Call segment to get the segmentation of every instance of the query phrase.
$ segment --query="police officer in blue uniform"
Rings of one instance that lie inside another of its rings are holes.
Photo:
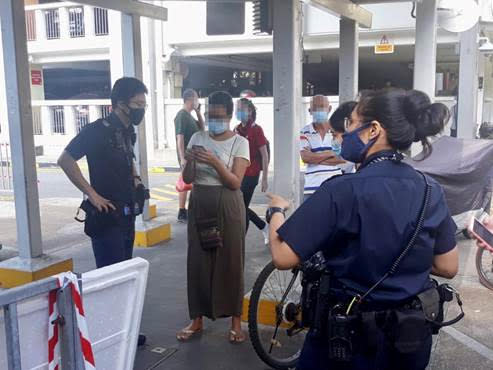
[[[285,221],[284,211],[290,206],[287,201],[276,195],[270,195],[270,237],[273,262],[280,269],[290,269],[321,251],[325,258],[332,277],[331,289],[344,301],[353,297],[361,297],[385,275],[406,246],[417,227],[419,215],[424,214],[422,226],[417,233],[417,238],[393,275],[386,277],[365,299],[361,310],[382,310],[399,307],[431,286],[430,274],[451,279],[458,271],[458,257],[455,238],[456,226],[451,217],[440,185],[403,163],[401,152],[408,150],[413,142],[422,141],[425,155],[429,155],[431,148],[427,138],[437,134],[443,129],[449,116],[448,110],[442,103],[431,104],[430,99],[423,92],[396,90],[377,91],[363,98],[355,108],[348,123],[342,144],[342,158],[360,165],[356,173],[339,176],[325,182],[316,193]],[[382,328],[374,332],[375,348],[363,348],[354,355],[349,363],[330,362],[327,353],[327,340],[314,335],[313,330],[308,333],[299,361],[298,369],[425,369],[429,361],[432,341],[430,332],[424,332],[416,350],[405,354],[398,351]],[[427,207],[422,207],[428,183],[429,187]]]

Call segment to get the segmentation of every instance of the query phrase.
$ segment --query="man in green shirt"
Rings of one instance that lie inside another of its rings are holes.
[[[183,94],[184,106],[177,114],[174,121],[175,125],[176,143],[179,164],[182,171],[186,163],[185,156],[185,152],[189,142],[194,133],[200,130],[204,130],[204,121],[200,109],[200,105],[198,99],[198,95],[194,89],[186,89]],[[188,192],[181,192],[179,195],[179,203],[178,222],[187,222],[187,217],[186,202]],[[195,111],[198,119],[197,121],[191,114],[192,111]]]

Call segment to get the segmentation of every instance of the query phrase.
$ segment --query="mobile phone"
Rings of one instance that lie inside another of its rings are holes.
[[[486,228],[478,219],[474,217],[471,222],[470,229],[471,232],[479,239],[486,244],[491,248],[493,248],[493,232]]]
[[[192,145],[192,149],[195,150],[197,150],[206,151],[205,147],[201,145]]]

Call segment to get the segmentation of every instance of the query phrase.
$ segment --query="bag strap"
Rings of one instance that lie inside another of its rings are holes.
[[[415,230],[412,236],[407,245],[401,253],[394,262],[389,270],[383,275],[381,279],[370,288],[358,299],[357,303],[361,304],[366,297],[384,282],[387,278],[395,273],[398,267],[404,258],[412,248],[415,244],[418,236],[422,229],[424,222],[426,211],[428,207],[431,196],[431,190],[432,188],[424,174],[418,171],[423,177],[425,181],[425,193],[421,210],[419,216],[417,225]]]
[[[232,156],[235,145],[237,141],[238,138],[235,134],[235,139],[231,148],[231,149],[226,167],[228,170]],[[225,186],[221,187],[221,188],[218,205],[217,208],[217,213],[219,216],[219,212],[221,204],[224,187]]]

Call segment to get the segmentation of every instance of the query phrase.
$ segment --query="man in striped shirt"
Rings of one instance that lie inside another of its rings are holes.
[[[310,106],[310,112],[312,116],[312,122],[304,127],[300,133],[300,154],[303,161],[306,165],[304,192],[304,201],[316,191],[323,182],[333,176],[343,174],[338,165],[345,163],[333,150],[333,137],[330,130],[328,115],[332,110],[327,97],[320,95],[316,95],[311,99]]]

